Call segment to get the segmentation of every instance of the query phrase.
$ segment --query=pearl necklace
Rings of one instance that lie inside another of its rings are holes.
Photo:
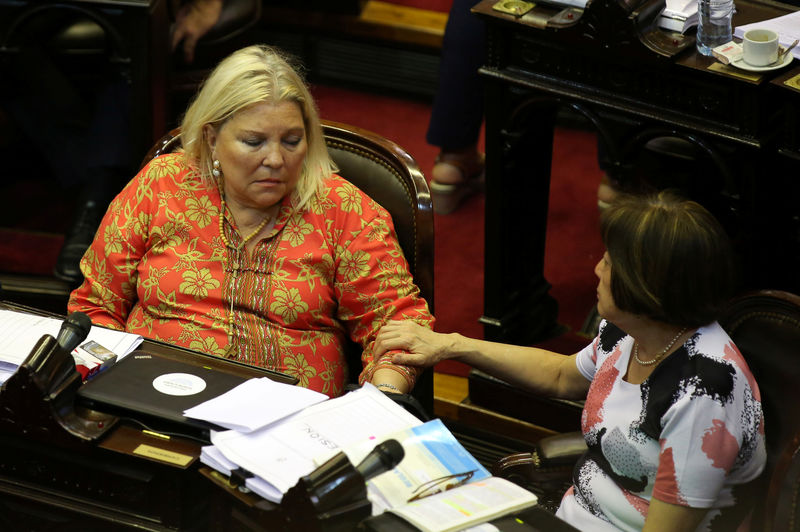
[[[230,248],[240,251],[244,247],[246,243],[258,234],[268,223],[272,219],[272,215],[268,214],[255,230],[243,239],[242,243],[237,247],[232,246],[226,236],[224,230],[224,217],[227,206],[223,196],[221,199],[221,210],[219,220],[219,229],[220,235],[227,249]]]
[[[653,359],[648,361],[644,361],[639,358],[638,353],[638,342],[634,342],[634,352],[633,352],[635,361],[641,365],[645,366],[649,366],[654,364],[659,361],[662,357],[666,355],[681,335],[686,332],[687,328],[685,327],[676,334],[665,348]]]
[[[235,247],[231,245],[225,234],[224,227],[225,212],[227,207],[221,186],[220,189],[221,206],[219,220],[219,232],[226,249],[233,249],[237,254],[243,251],[247,242],[260,233],[273,217],[268,214],[255,230],[242,240],[239,246]],[[229,313],[227,319],[227,325],[228,347],[226,351],[229,356],[232,352],[234,343],[233,341],[234,335],[234,300],[233,295],[240,268],[240,262],[238,256],[233,265],[232,294],[231,292]]]

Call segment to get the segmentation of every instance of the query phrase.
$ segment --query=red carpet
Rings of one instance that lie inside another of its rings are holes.
[[[596,282],[592,269],[603,252],[597,230],[596,188],[600,175],[596,162],[596,147],[593,133],[562,129],[556,132],[545,272],[553,287],[551,293],[560,303],[559,321],[571,332],[547,343],[551,349],[572,353],[587,341],[575,335],[594,303]],[[447,216],[435,216],[436,259],[435,282],[437,331],[456,332],[473,337],[482,337],[482,326],[477,322],[482,312],[483,274],[483,196],[472,197],[459,211]],[[69,205],[72,199],[54,188],[47,180],[30,179],[3,185],[5,198],[14,197],[0,219],[0,227],[17,228],[23,232],[3,230],[0,234],[0,271],[48,275],[52,270],[70,215]],[[430,173],[438,149],[424,142],[431,104],[337,88],[312,87],[323,118],[352,124],[378,133],[397,142],[414,156],[425,174]],[[438,370],[463,374],[466,368],[456,363],[445,363]],[[526,244],[523,232],[520,236],[519,246]]]
[[[4,272],[24,273],[33,275],[50,276],[64,240],[64,235],[34,231],[0,228],[0,270]],[[31,250],[35,250],[36,259],[31,261]]]

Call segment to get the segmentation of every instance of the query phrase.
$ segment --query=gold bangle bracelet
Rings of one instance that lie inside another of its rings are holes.
[[[387,383],[383,383],[375,385],[378,388],[388,388],[395,391],[400,392],[400,390],[395,386],[391,384]]]

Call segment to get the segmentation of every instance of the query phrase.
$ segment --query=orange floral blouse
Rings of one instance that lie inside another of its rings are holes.
[[[218,190],[205,184],[180,152],[153,159],[112,202],[91,245],[80,262],[85,282],[70,295],[69,310],[87,312],[93,323],[286,373],[298,377],[300,384],[335,397],[342,393],[348,372],[344,351],[348,337],[363,347],[361,382],[369,381],[376,368],[390,368],[402,374],[413,387],[417,369],[392,364],[387,357],[375,361],[371,346],[381,325],[391,319],[409,319],[432,327],[433,319],[412,278],[396,237],[391,219],[386,210],[346,180],[335,175],[326,180],[323,192],[313,199],[303,212],[294,211],[286,197],[272,232],[257,244],[252,256],[237,249],[243,242],[228,211],[223,226],[230,246],[227,250],[220,234],[221,199]]]

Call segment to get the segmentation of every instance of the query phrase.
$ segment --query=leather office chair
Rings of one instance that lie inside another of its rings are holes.
[[[720,322],[740,349],[759,385],[764,413],[768,459],[764,473],[761,478],[763,498],[756,503],[751,529],[766,532],[800,532],[800,398],[800,296],[781,291],[763,290],[743,295],[733,300]],[[542,438],[531,453],[518,453],[499,460],[493,468],[494,475],[506,477],[538,494],[545,507],[555,511],[565,488],[571,483],[573,461],[587,448],[579,431]]]
[[[427,183],[415,160],[402,148],[393,142],[374,133],[349,125],[323,120],[323,130],[330,155],[339,169],[339,174],[350,181],[383,206],[392,216],[399,242],[403,250],[416,283],[433,313],[434,307],[434,244],[432,203]],[[433,412],[433,369],[427,369],[418,379],[415,387],[410,396],[420,403],[427,415]],[[156,156],[174,151],[180,147],[179,130],[174,130],[158,141],[143,159],[142,166]],[[361,369],[360,347],[353,344],[347,355],[351,372],[349,382],[356,382]]]

